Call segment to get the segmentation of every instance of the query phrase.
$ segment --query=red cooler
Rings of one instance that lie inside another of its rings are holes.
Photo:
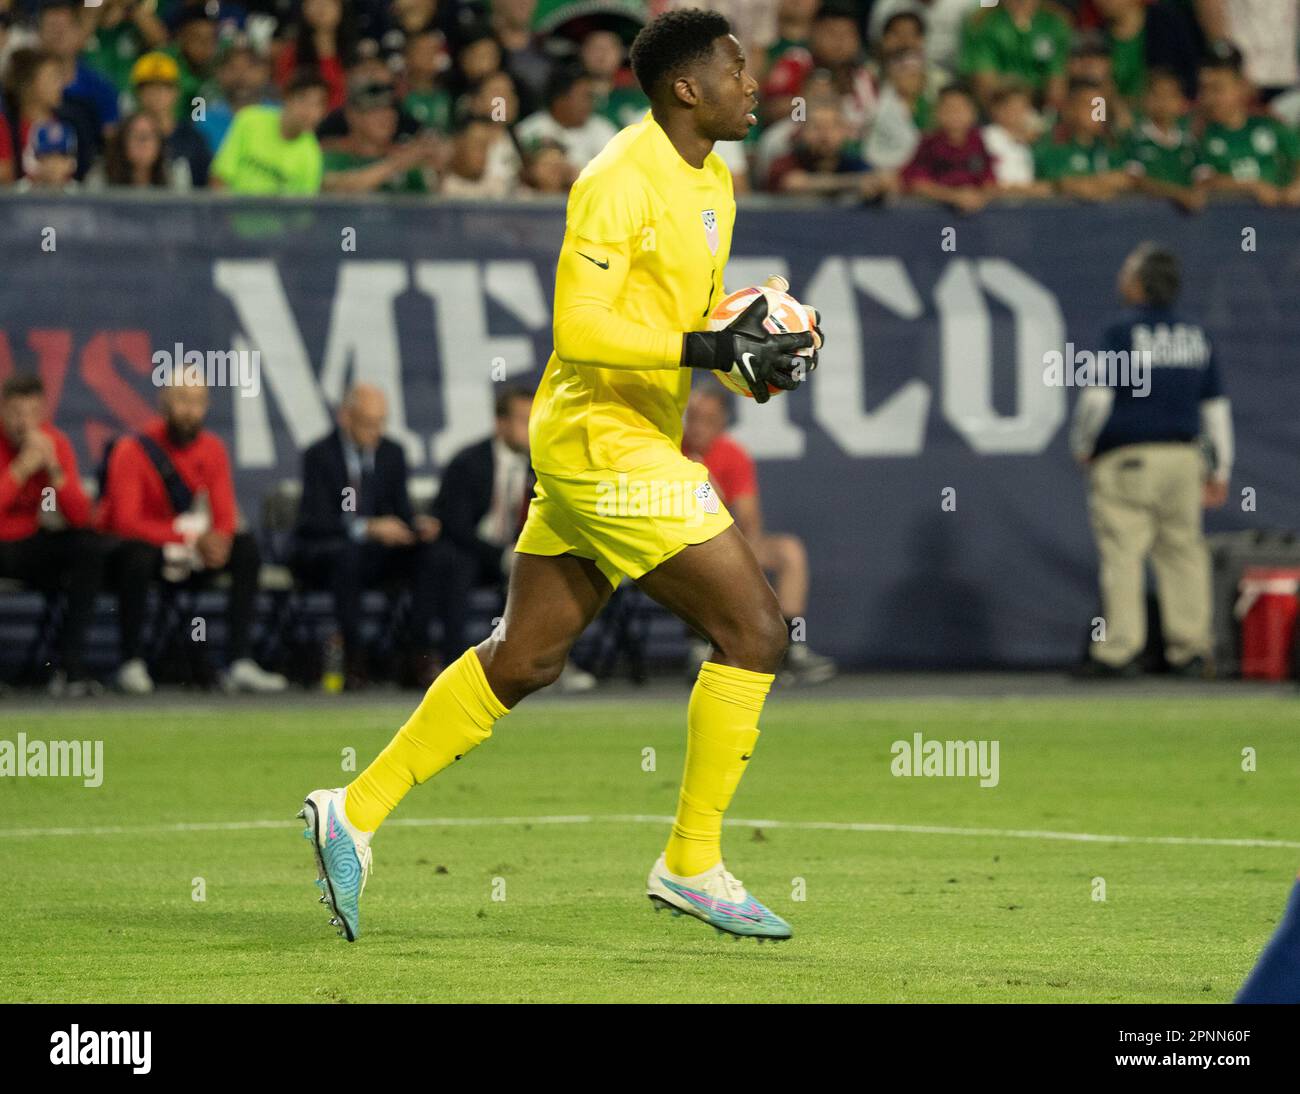
[[[1300,568],[1248,567],[1242,575],[1234,614],[1240,623],[1242,644],[1241,673],[1243,678],[1281,680],[1288,678],[1298,609],[1300,609]]]

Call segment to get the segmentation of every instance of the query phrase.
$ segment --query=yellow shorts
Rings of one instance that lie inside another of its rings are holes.
[[[663,459],[633,471],[586,470],[563,476],[540,472],[527,517],[515,547],[516,552],[548,556],[573,554],[593,561],[616,589],[624,575],[635,581],[689,545],[708,541],[731,525],[734,520],[709,481],[706,467],[667,447]]]

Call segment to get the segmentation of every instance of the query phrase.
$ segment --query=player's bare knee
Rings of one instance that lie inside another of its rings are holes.
[[[775,672],[784,657],[788,641],[788,632],[779,610],[760,614],[743,625],[724,629],[714,640],[725,662],[751,671],[767,673]]]

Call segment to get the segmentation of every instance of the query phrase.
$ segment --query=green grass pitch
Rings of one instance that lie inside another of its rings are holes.
[[[345,748],[364,766],[404,717],[404,704],[222,706],[135,710],[52,708],[7,714],[1,738],[104,740],[104,785],[91,790],[68,778],[0,779],[0,875],[5,881],[5,945],[0,948],[0,1001],[1229,1001],[1276,923],[1300,860],[1300,767],[1294,702],[1270,696],[1158,699],[1091,692],[1087,698],[850,701],[774,694],[752,766],[732,806],[723,845],[729,867],[794,927],[795,939],[778,947],[722,937],[696,920],[654,914],[642,891],[646,872],[664,843],[684,754],[685,689],[680,701],[536,702],[511,715],[484,747],[410,795],[375,842],[375,870],[362,905],[362,939],[352,946],[337,938],[316,898],[312,853],[293,817],[306,790],[345,783]],[[890,744],[920,731],[927,739],[998,740],[1001,783],[987,790],[971,779],[892,776]],[[1053,837],[1047,833],[1134,837],[1131,841]],[[1245,748],[1256,750],[1257,771],[1242,771]],[[958,831],[899,831],[913,825]]]

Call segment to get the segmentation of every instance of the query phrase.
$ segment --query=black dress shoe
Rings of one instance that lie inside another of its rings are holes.
[[[1208,670],[1206,659],[1198,654],[1182,664],[1169,666],[1169,674],[1179,678],[1204,680],[1212,677]]]
[[[1122,665],[1113,666],[1090,657],[1084,663],[1076,667],[1071,675],[1078,679],[1129,679],[1136,678],[1141,675],[1141,669],[1136,658]]]

